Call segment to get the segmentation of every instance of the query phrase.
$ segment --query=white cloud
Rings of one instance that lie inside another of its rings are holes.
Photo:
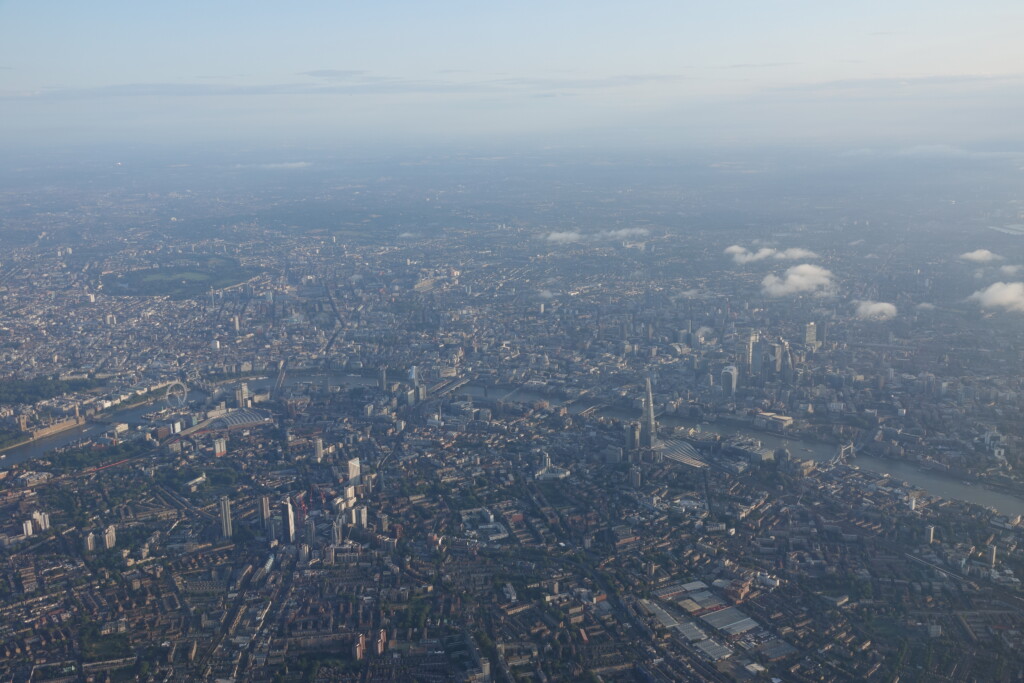
[[[741,264],[757,261],[770,257],[776,250],[772,248],[765,247],[761,248],[756,252],[751,252],[747,249],[739,245],[731,245],[724,250],[724,253],[733,257],[734,262]]]
[[[855,301],[856,311],[857,317],[864,320],[878,320],[880,321],[889,320],[895,317],[897,313],[897,309],[894,304],[885,302],[863,301]]]
[[[649,235],[649,230],[645,228],[627,228],[615,230],[598,232],[596,236],[601,239],[624,239],[634,237],[640,237]]]
[[[583,240],[583,235],[577,231],[556,231],[548,234],[546,238],[548,242],[559,244],[566,244],[579,242]]]
[[[556,231],[549,233],[546,237],[546,241],[556,244],[568,244],[581,242],[613,241],[646,236],[651,232],[645,228],[625,228],[614,230],[606,230],[595,233],[585,234],[577,230],[569,231]]]
[[[921,303],[917,304],[916,308],[920,310],[933,310],[937,307],[934,304],[926,302]]]
[[[810,250],[803,248],[796,247],[778,251],[774,254],[773,258],[784,260],[792,260],[808,258],[819,258],[818,254]]]
[[[739,245],[731,245],[724,250],[725,254],[732,256],[735,263],[744,264],[771,258],[782,260],[790,260],[810,258],[818,258],[818,254],[807,249],[796,247],[780,250],[768,247],[759,248],[756,252],[752,252],[746,248]]]
[[[978,249],[976,250],[964,253],[959,256],[960,259],[978,263],[986,263],[998,260],[1002,260],[1002,257],[994,253],[987,249]]]
[[[967,299],[976,301],[984,308],[990,309],[995,308],[1002,308],[1009,311],[1024,312],[1024,282],[997,282],[984,289],[977,291]]]
[[[1006,275],[1016,275],[1024,268],[1020,265],[1007,265],[999,267],[1001,272]]]
[[[813,293],[817,295],[827,295],[833,293],[835,288],[831,271],[812,264],[801,264],[787,269],[781,278],[774,274],[767,275],[762,281],[762,292],[767,296],[778,297],[801,293]]]
[[[399,238],[404,239],[408,239],[413,238],[417,236],[416,233],[410,232],[403,232],[398,235]]]

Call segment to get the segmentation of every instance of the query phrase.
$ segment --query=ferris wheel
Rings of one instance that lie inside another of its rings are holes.
[[[182,381],[175,381],[167,386],[164,399],[168,406],[175,409],[181,409],[187,404],[188,396],[188,388]]]

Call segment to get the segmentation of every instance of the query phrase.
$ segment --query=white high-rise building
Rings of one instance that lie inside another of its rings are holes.
[[[286,499],[281,503],[281,511],[284,539],[285,543],[294,544],[296,535],[294,510],[290,500]]]
[[[230,499],[226,496],[222,496],[219,503],[222,537],[226,539],[231,538],[233,533],[231,509]]]
[[[271,517],[269,496],[264,495],[260,497],[259,506],[261,524],[265,530],[269,527]]]

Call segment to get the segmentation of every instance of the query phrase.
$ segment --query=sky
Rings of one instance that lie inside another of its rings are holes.
[[[839,2],[771,0],[606,2],[462,1],[323,2],[103,0],[94,3],[46,0],[0,0],[0,142],[45,146],[132,143],[355,144],[469,144],[502,141],[598,145],[826,145],[851,147],[937,145],[960,147],[1019,143],[1024,137],[1024,4],[1018,0],[920,0]]]

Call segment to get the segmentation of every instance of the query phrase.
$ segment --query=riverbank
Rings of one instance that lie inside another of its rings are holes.
[[[935,495],[994,508],[1004,515],[1024,515],[1024,499],[1014,493],[991,490],[981,485],[969,486],[954,476],[920,468],[916,464],[880,458],[876,456],[858,455],[850,464],[881,474],[885,474]],[[739,436],[759,440],[767,449],[788,448],[795,457],[828,462],[835,454],[836,445],[812,439],[803,439],[764,432],[743,424],[719,420],[709,424],[690,418],[668,415],[659,418],[659,422],[666,427],[696,428],[726,438]],[[104,424],[88,424],[60,435],[31,443],[25,443],[9,449],[5,467],[32,459],[77,440],[97,435],[108,427]],[[455,395],[493,400],[497,398],[521,402],[545,401],[553,405],[565,405],[569,401],[523,388],[468,384],[456,390]],[[326,377],[333,385],[354,386],[375,384],[376,377],[321,370],[290,373],[285,385],[293,385],[308,381],[312,375],[321,380]],[[136,425],[143,423],[144,405],[114,411],[109,416],[111,420]],[[623,420],[637,420],[640,416],[640,410],[607,407],[597,411],[597,415]],[[592,407],[596,400],[573,402],[567,406],[574,415]],[[252,390],[273,383],[269,377],[249,383]],[[200,392],[193,392],[198,397],[205,396]]]

